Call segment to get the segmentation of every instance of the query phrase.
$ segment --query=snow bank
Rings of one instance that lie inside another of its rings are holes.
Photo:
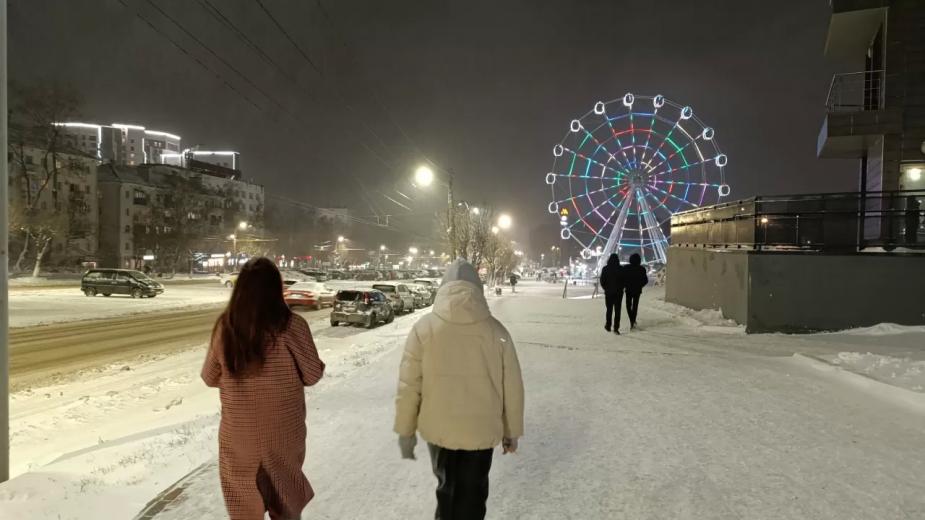
[[[205,345],[193,349],[142,361],[102,367],[80,381],[22,391],[11,395],[11,481],[0,486],[0,519],[75,519],[132,518],[155,496],[169,486],[217,457],[217,431],[220,415],[218,391],[204,386],[199,376]],[[394,323],[366,332],[350,327],[330,328],[325,318],[311,323],[320,355],[327,365],[325,377],[316,387],[307,390],[308,395],[324,392],[346,380],[351,372],[366,366],[402,343],[418,315],[397,318]]]
[[[845,334],[865,336],[883,336],[901,334],[916,333],[925,334],[925,326],[910,326],[891,323],[883,323],[872,326],[860,328],[850,329],[839,332]]]
[[[847,369],[893,385],[913,391],[925,393],[925,361],[915,360],[908,358],[900,358],[872,353],[846,352],[841,352],[836,355],[826,357],[826,361],[836,366],[840,366]]]

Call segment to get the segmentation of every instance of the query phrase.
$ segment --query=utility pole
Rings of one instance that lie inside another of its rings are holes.
[[[8,162],[7,157],[8,135],[7,71],[7,0],[0,0],[0,483],[9,480],[9,367],[8,318],[9,304],[8,277]]]
[[[448,171],[448,179],[447,183],[448,193],[448,207],[447,220],[449,228],[449,235],[451,255],[450,260],[454,261],[457,256],[456,231],[455,220],[455,204],[453,190],[453,183],[454,177],[453,173]]]

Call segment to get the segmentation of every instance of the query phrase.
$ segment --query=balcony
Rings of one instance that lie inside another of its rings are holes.
[[[885,72],[881,70],[835,74],[830,85],[826,103],[826,116],[817,141],[817,156],[821,158],[859,158],[867,154],[868,148],[876,142],[880,135],[902,132],[902,111],[886,109],[884,105]]]
[[[758,197],[678,213],[671,217],[671,247],[815,252],[848,251],[882,252],[902,248],[908,252],[925,253],[925,230],[923,226],[925,190],[907,190],[889,192],[837,193]]]
[[[830,6],[832,10],[825,46],[825,56],[831,59],[841,60],[850,59],[859,59],[863,57],[872,39],[886,18],[888,0],[830,0]]]

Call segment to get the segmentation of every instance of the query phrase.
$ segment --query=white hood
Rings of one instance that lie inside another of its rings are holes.
[[[490,318],[490,312],[482,289],[467,281],[445,281],[439,289],[434,302],[433,313],[445,321],[456,324],[470,324],[480,322]]]

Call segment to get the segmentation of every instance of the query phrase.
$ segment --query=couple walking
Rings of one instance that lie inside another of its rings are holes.
[[[631,329],[635,329],[639,302],[643,286],[647,285],[648,279],[645,268],[641,264],[641,258],[639,254],[631,254],[628,265],[620,265],[618,254],[610,254],[606,266],[602,268],[599,280],[600,285],[605,294],[606,316],[605,329],[620,334],[621,304],[624,292],[626,296],[626,307]]]
[[[518,359],[509,333],[490,313],[478,274],[472,265],[459,259],[448,267],[431,312],[418,320],[408,337],[400,368],[394,427],[402,457],[413,460],[418,431],[426,442],[437,483],[437,520],[481,519],[485,517],[493,449],[500,444],[503,454],[516,452],[523,429],[523,388]],[[306,421],[304,386],[312,386],[322,378],[325,366],[319,357],[307,322],[291,312],[282,299],[282,277],[273,262],[263,257],[250,260],[241,270],[228,306],[216,322],[201,376],[207,385],[220,388],[222,415],[219,433],[220,480],[227,510],[231,520],[262,520],[268,511],[271,519],[297,519],[315,493],[302,471],[305,455]]]

